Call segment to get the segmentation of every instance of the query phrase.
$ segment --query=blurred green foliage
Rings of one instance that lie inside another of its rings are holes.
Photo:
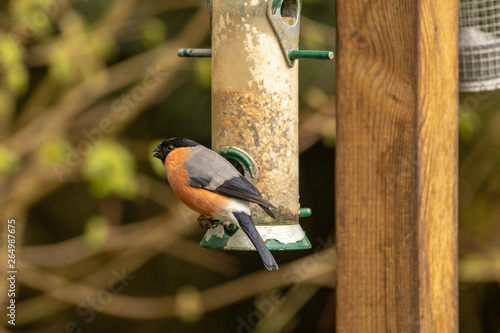
[[[132,199],[137,193],[137,184],[135,178],[136,161],[132,153],[119,143],[110,141],[105,141],[92,148],[92,151],[84,161],[82,172],[83,177],[89,182],[91,191],[96,198],[101,198],[113,195],[126,199]]]
[[[0,63],[3,71],[2,82],[2,86],[15,96],[18,96],[26,91],[28,86],[29,74],[27,69],[23,62],[24,51],[24,47],[13,40],[3,33],[0,32],[0,53],[2,56],[0,59]],[[4,99],[8,99],[5,96]]]
[[[6,148],[2,146],[0,146],[0,176],[4,176],[12,173],[16,171],[16,170],[19,166],[19,157],[14,153]]]
[[[142,29],[142,34],[145,45],[148,48],[156,46],[165,41],[167,37],[168,33],[168,29],[165,23],[161,20],[157,18],[148,18],[144,23]]]
[[[459,112],[459,136],[461,142],[471,142],[481,129],[481,119],[479,115],[475,112],[469,110],[463,107],[460,107]]]
[[[103,216],[96,215],[89,218],[85,224],[83,235],[85,244],[92,250],[98,250],[102,248],[106,242],[109,236],[110,232],[110,224],[107,218]]]
[[[151,168],[155,173],[157,177],[161,178],[166,179],[166,177],[165,170],[163,165],[159,159],[150,154],[148,157],[149,164]],[[154,148],[155,148],[164,140],[160,140],[156,141],[153,141],[149,146],[148,151],[152,152]]]

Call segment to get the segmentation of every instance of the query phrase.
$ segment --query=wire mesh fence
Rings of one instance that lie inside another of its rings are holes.
[[[470,92],[486,90],[494,90],[500,88],[500,0],[460,0],[459,37],[459,88],[461,92]]]

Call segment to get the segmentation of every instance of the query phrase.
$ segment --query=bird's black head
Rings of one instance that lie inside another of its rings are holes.
[[[192,140],[184,138],[172,138],[162,142],[153,150],[154,154],[153,156],[165,162],[165,160],[168,154],[177,148],[188,147],[193,147],[199,145],[199,144]]]

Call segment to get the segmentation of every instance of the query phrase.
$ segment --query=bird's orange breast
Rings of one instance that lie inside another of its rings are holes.
[[[194,188],[189,185],[189,176],[183,164],[190,158],[190,150],[189,146],[184,148],[178,148],[168,154],[164,164],[168,180],[173,191],[178,198],[191,209],[203,215],[210,215],[217,214],[226,208],[228,201],[226,197],[201,188]]]

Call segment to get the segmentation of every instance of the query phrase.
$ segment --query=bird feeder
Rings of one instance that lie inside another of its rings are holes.
[[[333,53],[328,51],[298,51],[301,1],[285,0],[254,0],[250,1],[236,0],[208,0],[212,29],[212,49],[182,49],[177,52],[180,57],[211,57],[212,65],[212,148],[227,159],[260,190],[264,198],[278,208],[272,211],[277,218],[272,218],[256,205],[252,205],[252,216],[258,230],[270,250],[309,249],[311,245],[299,223],[299,216],[309,216],[312,210],[300,207],[299,201],[298,146],[298,68],[296,60],[302,58],[333,59]],[[221,225],[208,230],[201,243],[200,247],[234,250],[252,250],[253,245],[242,231]]]
[[[462,92],[472,92],[488,90],[494,90],[500,88],[500,7],[496,1],[484,0],[472,0],[468,1],[460,1],[459,36],[459,90]]]

